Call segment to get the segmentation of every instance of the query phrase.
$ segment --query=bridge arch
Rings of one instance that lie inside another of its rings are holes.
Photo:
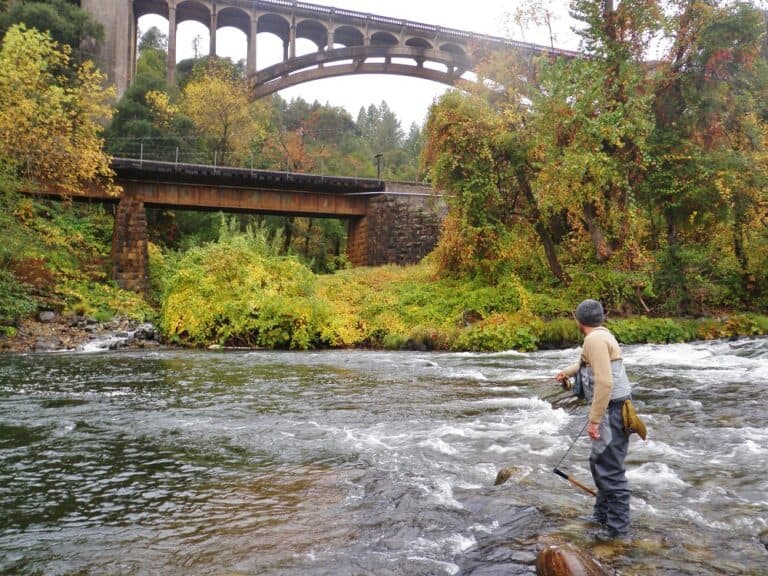
[[[209,28],[211,23],[211,9],[208,4],[199,0],[183,0],[175,6],[176,17],[175,21],[177,25],[187,21],[195,21]]]
[[[306,19],[296,23],[296,34],[297,38],[304,38],[314,43],[319,51],[324,50],[328,43],[328,32],[325,26],[316,20],[312,19]]]
[[[345,47],[362,46],[364,45],[364,33],[354,26],[340,26],[334,29],[334,43]]]
[[[410,47],[419,48],[432,49],[433,47],[432,43],[422,38],[409,38],[405,43],[405,45]]]
[[[371,35],[371,39],[370,44],[373,46],[396,46],[400,43],[398,38],[394,34],[387,32],[376,32]]]
[[[251,28],[251,19],[248,13],[244,10],[238,7],[224,7],[218,14],[216,21],[217,29],[228,27],[236,28],[242,32],[247,36],[250,32]]]
[[[194,21],[206,27],[210,33],[210,55],[216,55],[216,33],[219,28],[232,28],[245,34],[247,42],[247,71],[257,90],[279,78],[313,66],[315,73],[305,76],[307,81],[338,75],[340,71],[324,64],[337,61],[339,49],[367,49],[353,54],[349,74],[401,74],[419,78],[436,79],[423,71],[433,63],[445,64],[446,70],[438,81],[453,85],[465,72],[472,70],[480,51],[503,49],[532,53],[546,53],[571,58],[580,56],[576,52],[552,49],[528,43],[352,10],[338,9],[298,0],[80,0],[80,5],[104,26],[107,40],[99,49],[98,62],[117,85],[118,96],[125,91],[135,72],[138,18],[149,13],[168,18],[168,82],[175,83],[176,47],[176,28],[179,23]],[[257,70],[257,37],[259,33],[274,33],[283,43],[283,56],[278,76],[272,76],[267,70],[275,72],[274,65],[262,70]],[[384,64],[391,64],[391,58],[411,58],[415,65],[377,66],[368,60],[385,58]],[[318,47],[314,54],[297,55],[296,44],[307,39]],[[267,94],[274,90],[263,87],[260,93]],[[291,86],[299,82],[297,77],[291,80]]]

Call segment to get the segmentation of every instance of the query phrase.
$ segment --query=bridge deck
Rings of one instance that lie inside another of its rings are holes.
[[[118,182],[139,181],[146,183],[166,183],[261,189],[280,191],[309,192],[332,194],[366,193],[383,192],[386,186],[384,181],[376,179],[322,175],[243,168],[221,167],[205,165],[143,160],[124,158],[114,158],[111,165],[116,173]]]

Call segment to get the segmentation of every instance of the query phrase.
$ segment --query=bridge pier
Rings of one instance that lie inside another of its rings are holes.
[[[124,196],[117,205],[113,230],[112,249],[113,279],[121,288],[144,294],[148,294],[149,284],[148,234],[146,213],[144,202],[130,196]]]
[[[439,238],[441,226],[447,212],[446,206],[441,198],[426,194],[414,194],[404,191],[400,193],[382,195],[369,200],[367,216],[350,219],[348,227],[347,254],[348,259],[353,266],[375,266],[389,264],[407,265],[417,263],[434,249]],[[403,188],[404,184],[394,183],[394,188]]]

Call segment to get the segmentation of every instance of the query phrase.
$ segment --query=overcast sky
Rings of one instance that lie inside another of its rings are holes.
[[[462,2],[452,2],[445,0],[389,0],[385,2],[369,0],[316,0],[312,3],[387,16],[440,26],[505,37],[509,37],[545,45],[549,44],[548,34],[544,28],[527,30],[524,36],[510,20],[510,13],[514,11],[516,3],[509,0],[466,0]],[[281,96],[286,99],[301,97],[310,102],[317,101],[345,107],[355,119],[360,108],[385,101],[396,113],[406,131],[412,122],[422,123],[433,100],[448,88],[444,85],[425,80],[407,77],[386,75],[360,75],[315,81],[280,91]],[[184,22],[178,26],[177,43],[177,60],[193,57],[196,37],[201,53],[208,53],[209,33],[206,27],[196,22]],[[235,62],[246,58],[246,36],[234,28],[220,28],[217,37],[217,51],[219,56],[231,57]],[[544,2],[557,12],[556,33],[556,46],[575,50],[577,43],[570,29],[571,24],[567,15],[567,0]],[[263,68],[279,61],[282,56],[282,43],[272,34],[259,34],[257,68]],[[154,26],[167,33],[168,25],[166,18],[146,16],[139,19],[140,32]],[[297,55],[316,50],[312,43],[301,39],[297,45]]]

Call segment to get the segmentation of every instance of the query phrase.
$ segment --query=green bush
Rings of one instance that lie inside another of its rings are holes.
[[[658,295],[658,313],[680,315],[710,313],[722,310],[741,308],[745,304],[741,274],[735,257],[727,251],[718,250],[716,246],[706,245],[673,246],[658,255],[658,272],[655,279],[655,290]]]
[[[710,318],[697,321],[696,326],[696,336],[701,339],[719,339],[743,336],[754,336],[766,334],[768,326],[768,319],[761,316],[742,314],[737,314],[732,316],[720,318]]]
[[[544,322],[540,337],[540,346],[543,348],[562,348],[577,345],[581,339],[581,335],[575,320],[570,318],[558,318]]]
[[[13,274],[4,269],[0,268],[0,326],[12,326],[21,319],[34,313],[37,308],[37,303],[29,292],[28,288],[17,280]]]
[[[606,327],[610,329],[619,341],[625,344],[646,343],[675,343],[693,340],[696,336],[684,324],[670,319],[664,319],[641,317],[626,319],[606,321]]]
[[[193,345],[223,344],[276,348],[306,349],[326,344],[322,329],[328,324],[329,306],[314,296],[315,275],[295,259],[263,255],[265,246],[250,242],[247,237],[236,236],[192,250],[185,255],[169,275],[161,315],[161,327],[172,340]]]
[[[495,316],[487,321],[481,322],[461,331],[453,343],[452,348],[459,350],[482,351],[498,351],[507,350],[530,351],[537,349],[540,330],[540,323],[531,318],[521,320],[518,315],[508,316]]]
[[[574,270],[570,270],[573,280],[561,297],[566,302],[571,302],[572,306],[569,311],[574,310],[576,305],[584,298],[593,298],[601,301],[607,310],[633,313],[643,309],[641,301],[653,297],[652,285],[653,281],[649,272],[643,271],[632,271],[628,272],[611,268],[606,265],[591,264],[593,265],[581,265]]]
[[[91,316],[98,321],[108,321],[117,316],[125,317],[141,322],[153,320],[155,316],[155,312],[144,299],[141,295],[131,291],[124,290],[109,283],[78,280],[76,281],[66,281],[57,286],[57,293],[64,298],[64,313],[73,313]]]

